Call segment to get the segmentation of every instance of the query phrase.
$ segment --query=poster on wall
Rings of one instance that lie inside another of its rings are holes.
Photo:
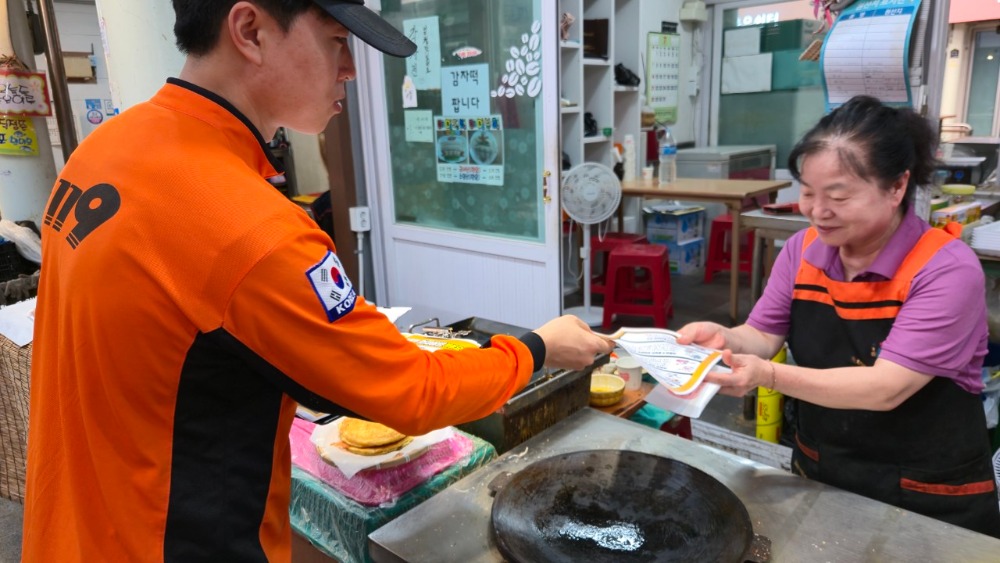
[[[678,103],[681,35],[673,34],[649,33],[647,43],[647,63],[646,81],[647,89],[646,96],[647,102],[655,112],[657,123],[677,123]]]
[[[442,115],[446,116],[473,115],[487,115],[490,110],[489,64],[478,64],[447,67],[442,68]]]
[[[0,155],[34,156],[38,155],[38,146],[36,133],[31,118],[18,116],[0,116]]]
[[[412,79],[417,90],[441,89],[441,57],[439,20],[437,16],[408,20],[404,20],[403,25],[404,34],[418,46],[416,52],[406,59],[407,73]]]
[[[910,37],[921,0],[868,0],[859,1],[845,9],[837,19],[824,43],[821,56],[821,64],[826,100],[826,108],[829,112],[857,95],[867,95],[877,98],[887,105],[912,106],[913,100],[909,80],[909,65]]]
[[[0,73],[0,115],[12,115],[46,117],[52,116],[52,108],[49,98],[45,73],[34,73],[2,69]]]
[[[434,120],[436,137],[435,146],[437,161],[437,178],[439,182],[482,184],[487,185],[502,186],[504,182],[504,145],[502,116],[498,115],[476,117],[462,117],[436,116]]]

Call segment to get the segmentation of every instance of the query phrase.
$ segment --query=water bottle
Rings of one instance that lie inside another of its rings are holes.
[[[676,182],[676,164],[677,146],[670,129],[667,128],[664,135],[661,137],[659,147],[659,175],[658,180],[660,185],[670,185]]]

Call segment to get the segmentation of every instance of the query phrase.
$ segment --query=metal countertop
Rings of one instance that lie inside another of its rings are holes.
[[[733,490],[746,506],[756,532],[772,540],[772,562],[884,562],[911,561],[971,563],[1000,561],[1000,541],[834,488],[587,408],[564,420],[370,535],[369,539],[371,558],[378,563],[500,563],[504,561],[492,542],[489,520],[493,500],[487,485],[502,471],[514,472],[540,459],[568,452],[595,449],[617,449],[639,451],[676,459],[705,471]]]

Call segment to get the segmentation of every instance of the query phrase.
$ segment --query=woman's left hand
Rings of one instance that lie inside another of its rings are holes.
[[[726,395],[741,397],[757,387],[767,387],[773,384],[773,366],[767,365],[771,363],[754,355],[734,354],[729,350],[724,350],[722,360],[726,364],[732,369],[732,373],[709,372],[706,376],[705,382],[718,384],[721,388],[719,392]]]

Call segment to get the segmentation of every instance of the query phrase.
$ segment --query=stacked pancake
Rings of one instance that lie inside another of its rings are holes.
[[[339,426],[340,443],[334,444],[351,453],[366,456],[373,456],[386,454],[402,449],[414,439],[381,424],[350,418],[343,418]]]

